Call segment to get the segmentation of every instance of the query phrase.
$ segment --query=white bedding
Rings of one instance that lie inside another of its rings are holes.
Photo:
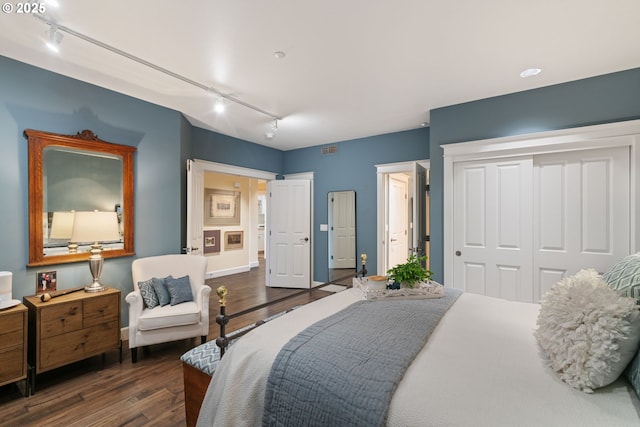
[[[388,418],[388,426],[640,426],[640,403],[624,379],[620,379],[611,385],[592,394],[587,394],[573,389],[559,380],[540,356],[534,336],[539,305],[506,301],[465,292],[444,317],[405,375],[392,400]],[[263,325],[240,339],[228,351],[215,372],[200,412],[198,426],[260,426],[265,388],[271,365],[281,347],[304,328],[360,299],[361,295],[357,289],[349,289],[305,306]]]

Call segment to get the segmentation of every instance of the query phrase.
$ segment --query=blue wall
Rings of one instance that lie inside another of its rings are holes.
[[[104,140],[137,147],[135,183],[135,247],[138,257],[180,251],[181,243],[180,223],[182,206],[179,202],[182,189],[180,160],[181,156],[180,113],[2,57],[0,57],[0,157],[2,164],[0,173],[0,235],[0,270],[13,271],[13,297],[18,299],[36,292],[35,277],[37,270],[57,270],[58,288],[63,289],[89,284],[91,279],[87,262],[27,269],[28,255],[28,192],[27,143],[22,133],[28,128],[63,134],[72,134],[88,128]],[[128,316],[124,296],[132,289],[131,258],[106,259],[101,278],[104,282],[123,291],[123,325],[127,323]]]
[[[320,146],[288,151],[284,153],[284,174],[307,172],[314,172],[314,186],[313,190],[314,220],[313,226],[314,234],[314,280],[324,282],[328,279],[328,233],[319,231],[320,224],[326,224],[328,220],[328,208],[327,195],[329,191],[355,190],[356,198],[357,254],[365,253],[368,255],[367,268],[371,273],[377,271],[376,217],[377,207],[376,164],[380,164],[429,159],[429,132],[427,127],[415,130],[388,134],[336,143],[337,153],[329,155],[322,155]]]
[[[279,174],[283,169],[283,152],[279,150],[245,141],[239,139],[198,128],[193,128],[192,158],[210,161],[253,169],[258,170],[271,172]]]
[[[432,110],[430,128],[431,186],[431,268],[435,274],[434,280],[442,281],[443,263],[443,196],[442,192],[443,168],[443,151],[440,146],[444,144],[592,125],[640,118],[640,68],[552,86]]]

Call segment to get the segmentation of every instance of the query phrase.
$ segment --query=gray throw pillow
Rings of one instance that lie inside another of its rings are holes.
[[[145,305],[147,307],[151,309],[159,305],[158,297],[157,296],[152,285],[152,280],[154,279],[150,279],[142,282],[138,282],[138,287]]]
[[[166,279],[173,277],[169,276],[163,279],[161,278],[152,278],[152,284],[153,288],[157,295],[159,304],[160,306],[164,306],[170,303],[171,298],[166,286]]]
[[[178,278],[174,278],[170,276],[165,279],[167,289],[171,297],[170,303],[172,306],[184,302],[193,301],[193,297],[190,283],[189,276],[185,276]]]

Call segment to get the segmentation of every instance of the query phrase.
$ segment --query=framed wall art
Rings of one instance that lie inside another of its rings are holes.
[[[229,250],[242,249],[243,247],[243,237],[244,231],[226,231],[225,234],[224,247],[225,251]]]
[[[203,234],[204,234],[204,254],[211,254],[220,253],[221,247],[220,234],[220,230],[205,230]]]
[[[240,202],[241,192],[215,189],[205,189],[204,220],[204,225],[208,226],[212,225],[216,226],[235,225],[240,225]]]

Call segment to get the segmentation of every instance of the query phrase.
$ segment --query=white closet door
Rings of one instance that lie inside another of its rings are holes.
[[[536,302],[555,283],[564,276],[573,274],[583,268],[593,268],[602,273],[614,263],[629,253],[630,247],[629,226],[630,222],[629,207],[629,147],[615,147],[607,150],[586,150],[538,156],[534,158],[534,277]]]
[[[532,273],[532,157],[496,161],[455,162],[454,169],[454,287],[470,292],[512,300],[529,301],[533,300]]]

